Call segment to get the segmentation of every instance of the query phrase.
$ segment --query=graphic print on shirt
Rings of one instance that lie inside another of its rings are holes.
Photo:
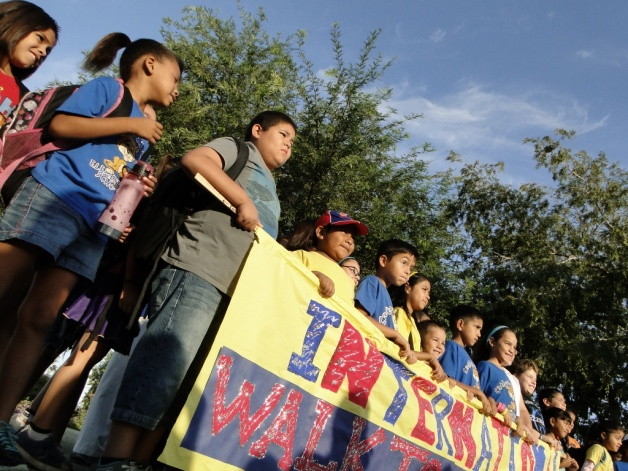
[[[120,137],[116,145],[120,155],[115,155],[110,159],[105,158],[103,164],[99,163],[92,159],[90,161],[90,166],[96,170],[95,177],[101,181],[109,190],[116,190],[120,180],[128,173],[128,165],[141,157],[143,147],[141,141],[132,135],[128,134]]]

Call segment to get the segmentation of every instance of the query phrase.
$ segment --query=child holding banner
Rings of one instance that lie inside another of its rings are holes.
[[[397,239],[390,239],[381,243],[376,254],[376,270],[375,275],[369,275],[362,279],[358,286],[355,298],[355,307],[371,321],[386,337],[400,347],[400,357],[405,359],[410,364],[417,361],[415,353],[410,347],[408,340],[398,332],[394,319],[394,311],[392,301],[387,289],[391,285],[403,286],[407,281],[416,263],[418,255],[416,248],[407,242]]]
[[[312,237],[314,241],[314,250],[297,250],[293,252],[319,279],[320,284],[319,291],[323,297],[330,297],[335,293],[350,305],[354,303],[355,284],[352,278],[348,277],[340,263],[352,254],[355,248],[354,237],[358,235],[364,235],[368,234],[368,229],[362,222],[352,219],[347,213],[332,210],[328,210],[315,222]]]
[[[481,330],[483,326],[483,318],[479,311],[470,305],[458,305],[451,310],[449,323],[452,334],[452,340],[446,341],[444,354],[438,360],[447,375],[457,381],[457,385],[473,397],[478,398],[482,403],[482,412],[488,415],[493,415],[496,410],[496,403],[490,401],[487,397],[479,388],[479,375],[467,349],[474,346],[481,336]]]
[[[97,470],[137,469],[137,462],[150,461],[159,442],[178,414],[178,407],[173,406],[178,393],[184,396],[187,391],[180,391],[195,357],[204,358],[213,337],[209,326],[216,326],[226,311],[238,273],[254,240],[253,230],[260,226],[275,239],[278,232],[279,206],[274,180],[270,171],[281,166],[290,158],[297,127],[290,117],[278,111],[264,111],[253,118],[247,129],[246,138],[249,153],[245,168],[234,181],[224,171],[236,163],[238,155],[238,145],[231,137],[219,138],[204,146],[192,150],[183,157],[181,165],[190,176],[199,174],[212,184],[236,210],[235,216],[219,204],[193,212],[184,222],[162,256],[160,266],[153,280],[149,306],[149,325],[129,361],[114,407],[109,438]]]
[[[571,417],[565,410],[555,407],[550,407],[543,412],[543,415],[547,432],[547,436],[557,443],[557,442],[566,438],[569,433],[572,422]],[[560,464],[560,468],[569,471],[576,471],[579,467],[577,461],[568,454],[566,454],[561,459]]]
[[[503,415],[505,424],[510,425],[514,417],[517,426],[516,435],[520,436],[530,444],[536,444],[541,436],[532,426],[530,416],[525,406],[518,381],[506,368],[512,364],[517,353],[517,338],[515,333],[505,325],[495,327],[490,331],[485,342],[480,344],[478,355],[479,362],[477,367],[480,378],[480,388],[488,397],[492,397],[497,403],[497,411]]]
[[[442,352],[437,355],[430,351],[425,351],[422,347],[422,337],[412,316],[412,312],[422,311],[428,303],[430,298],[429,295],[431,287],[431,283],[427,276],[416,272],[412,272],[407,282],[402,286],[392,285],[388,286],[388,292],[391,298],[394,309],[394,317],[396,329],[409,343],[417,360],[424,361],[432,368],[431,378],[440,383],[447,377],[441,366],[438,359]]]

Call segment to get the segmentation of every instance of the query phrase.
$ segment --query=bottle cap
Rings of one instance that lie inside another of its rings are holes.
[[[144,161],[140,160],[134,164],[134,165],[131,171],[141,177],[147,176],[154,173],[154,169],[151,165]]]

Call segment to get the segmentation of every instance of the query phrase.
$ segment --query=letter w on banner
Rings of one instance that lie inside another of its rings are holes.
[[[336,298],[324,299],[318,295],[318,279],[293,256],[259,229],[257,236],[238,281],[232,300],[202,370],[172,431],[160,461],[183,470],[295,470],[304,471],[417,470],[527,470],[549,471],[558,469],[557,455],[544,445],[530,446],[513,437],[501,422],[478,413],[479,401],[467,402],[464,391],[445,382],[436,384],[430,380],[430,368],[425,364],[407,365],[398,358],[396,346],[386,339],[354,308]]]

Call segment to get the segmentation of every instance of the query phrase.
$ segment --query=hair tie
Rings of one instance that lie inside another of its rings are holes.
[[[508,327],[504,325],[500,325],[492,329],[488,335],[486,340],[486,344],[488,345],[489,339],[498,331],[504,329],[508,329]]]

